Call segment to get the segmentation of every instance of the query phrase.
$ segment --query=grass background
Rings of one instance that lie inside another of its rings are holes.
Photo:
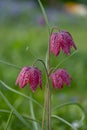
[[[9,11],[7,16],[3,16],[3,11],[3,9],[1,14],[0,29],[0,60],[6,61],[16,65],[19,66],[27,66],[25,65],[31,66],[33,62],[36,58],[40,58],[44,60],[45,62],[48,41],[49,39],[47,30],[46,26],[41,25],[39,21],[39,20],[42,16],[40,10],[36,8],[35,9],[30,8],[30,10],[24,10],[20,13],[16,15],[14,14],[10,14]],[[59,104],[60,104],[71,101],[76,101],[80,103],[84,108],[86,115],[87,113],[87,91],[86,93],[87,87],[87,38],[86,40],[87,34],[87,18],[85,17],[81,17],[68,14],[62,12],[47,10],[48,15],[49,17],[49,21],[51,26],[56,25],[61,30],[65,30],[69,31],[72,35],[75,42],[77,46],[78,50],[74,55],[60,65],[59,67],[66,68],[73,78],[73,80],[70,87],[65,87],[61,90],[56,90],[56,91],[52,89],[52,108]],[[43,74],[43,88],[44,89],[40,90],[39,86],[35,93],[32,93],[30,89],[28,84],[24,89],[21,89],[17,86],[15,86],[15,82],[18,74],[20,70],[14,68],[1,63],[0,64],[0,79],[12,88],[30,96],[32,94],[32,97],[38,101],[43,105],[44,98],[45,84],[45,78],[46,80],[44,69],[42,65],[38,64],[36,65],[42,70]],[[22,114],[28,115],[31,116],[30,110],[29,101],[18,95],[9,91],[1,84],[0,85],[0,89],[13,106]],[[75,120],[80,119],[81,113],[78,108],[79,107],[74,106],[70,106],[64,107],[53,112],[56,114],[62,117],[68,121],[71,122],[77,121]],[[28,129],[14,116],[12,116],[8,129],[11,130],[15,130],[19,129],[23,130]],[[52,130],[57,130],[59,127],[59,130],[71,130],[71,128],[59,121],[54,119],[52,119]],[[51,57],[51,66],[55,66],[58,64],[67,57],[61,52],[59,56],[60,57],[55,58],[52,54]],[[8,114],[1,112],[0,115],[0,130],[6,129],[5,128],[8,118]],[[35,103],[34,106],[36,119],[41,120],[42,118],[42,111]],[[0,110],[4,109],[9,110],[10,110],[6,104],[0,96]],[[78,130],[86,130],[87,128],[86,123],[87,125],[87,119],[85,119],[83,126]],[[32,130],[33,126],[31,121],[29,121],[30,129]],[[7,10],[4,10],[5,13]],[[74,51],[72,48],[72,52]]]

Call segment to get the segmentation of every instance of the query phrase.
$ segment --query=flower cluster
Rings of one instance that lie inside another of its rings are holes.
[[[50,52],[51,52],[56,56],[58,56],[60,52],[60,50],[63,50],[64,53],[68,55],[72,52],[70,52],[71,47],[74,47],[74,49],[77,49],[75,44],[72,38],[72,37],[69,32],[65,31],[61,31],[57,33],[52,33],[50,37]],[[21,71],[18,76],[17,80],[16,81],[16,85],[19,84],[20,88],[24,88],[27,84],[30,84],[30,87],[33,92],[34,92],[39,84],[40,88],[42,88],[42,75],[41,71],[37,68],[33,67],[23,67]],[[52,82],[53,88],[59,88],[59,89],[63,88],[64,83],[65,84],[68,86],[70,85],[71,77],[65,69],[59,69],[57,70],[50,75],[50,78]]]

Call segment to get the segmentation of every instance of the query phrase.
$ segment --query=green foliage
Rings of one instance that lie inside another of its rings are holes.
[[[43,109],[42,106],[44,98],[45,85],[45,81],[46,77],[45,77],[43,68],[40,64],[39,66],[40,68],[43,72],[43,89],[38,88],[34,94],[33,92],[32,98],[30,97],[32,92],[31,91],[28,85],[23,89],[21,90],[20,91],[19,87],[15,86],[15,82],[18,74],[20,70],[5,64],[0,63],[0,78],[3,82],[0,83],[0,92],[1,90],[0,97],[0,130],[5,129],[6,127],[10,130],[15,130],[19,129],[24,130],[27,125],[24,121],[28,122],[30,128],[26,128],[26,130],[32,130],[33,127],[32,120],[38,123],[39,130],[41,127],[42,113]],[[36,58],[41,58],[45,61],[45,54],[47,50],[48,37],[47,28],[40,25],[35,21],[35,24],[31,16],[35,14],[36,15],[38,11],[34,10],[30,16],[31,17],[27,16],[26,21],[23,16],[24,15],[20,16],[20,19],[15,19],[19,21],[13,21],[13,19],[6,19],[6,22],[1,23],[0,26],[0,60],[3,60],[11,63],[14,64],[19,67],[22,66],[28,65],[30,66]],[[57,61],[53,55],[52,54],[51,63],[51,67],[56,66],[60,63],[60,67],[64,67],[68,69],[69,72],[73,78],[72,83],[70,88],[64,87],[61,92],[58,90],[54,91],[51,87],[52,95],[52,109],[55,108],[59,105],[68,101],[69,102],[79,102],[84,108],[87,115],[87,96],[86,92],[87,88],[86,89],[87,83],[87,55],[86,57],[87,51],[86,37],[87,31],[87,18],[74,17],[71,19],[67,19],[69,18],[65,15],[63,14],[58,17],[56,24],[57,25],[59,29],[65,29],[69,31],[72,35],[76,43],[78,49],[77,53],[76,53],[67,60],[64,59],[68,58],[62,52],[60,55],[60,59],[59,57]],[[57,130],[59,127],[59,130],[63,130],[70,129],[70,127],[60,121],[63,117],[67,122],[72,123],[72,122],[77,123],[77,120],[80,120],[82,116],[81,114],[81,110],[78,110],[77,106],[73,106],[71,105],[69,106],[65,106],[61,108],[62,109],[57,108],[56,111],[52,111],[53,116],[54,115],[58,115],[60,117],[58,121],[52,117],[52,130]],[[32,114],[34,119],[31,118],[31,112],[29,99],[31,99],[32,100],[33,104],[32,108],[36,111]],[[80,130],[86,130],[87,118],[81,128],[78,129]],[[6,89],[6,84],[8,85],[7,88]],[[59,118],[58,117],[54,116],[55,118]],[[65,61],[63,63],[62,60],[64,60]],[[38,107],[38,103],[39,101],[39,105]],[[32,20],[32,25],[31,23]]]

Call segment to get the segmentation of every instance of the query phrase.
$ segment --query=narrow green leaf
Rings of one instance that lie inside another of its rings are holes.
[[[75,105],[81,108],[81,110],[83,110],[82,106],[77,102],[69,102],[65,103],[58,105],[53,108],[52,107],[52,111],[56,111],[55,110],[63,107],[69,105]]]
[[[13,112],[13,110],[11,110],[11,111],[8,118],[5,130],[7,130],[11,120]]]
[[[25,115],[21,115],[28,121],[33,121],[39,123],[41,123],[41,121],[34,119],[29,116]],[[10,111],[5,109],[0,109],[0,111],[1,113],[10,114]],[[13,114],[14,114],[14,113],[13,112]]]
[[[34,99],[18,91],[12,88],[7,85],[2,81],[0,79],[0,83],[6,88],[12,92],[13,92],[29,100],[31,100],[35,103],[41,108],[43,108],[43,106],[38,102]]]
[[[71,123],[70,123],[64,119],[58,116],[54,115],[50,116],[53,118],[55,118],[59,120],[69,126],[74,130],[77,130],[77,128],[74,128]]]
[[[58,65],[57,64],[55,68],[53,68],[53,71],[55,71],[59,66],[70,58],[76,53],[77,53],[77,50],[75,51],[70,55],[61,61],[60,62]]]
[[[1,109],[0,110],[1,113],[5,113],[9,114],[11,112],[9,110]]]
[[[28,128],[30,128],[28,123],[26,121],[21,115],[14,107],[15,106],[12,106],[8,100],[0,90],[0,95],[3,99],[7,105],[13,112],[20,121]]]
[[[66,103],[63,104],[59,105],[58,105],[51,110],[54,111],[60,108],[70,105],[76,105],[80,110],[82,115],[80,120],[78,120],[78,124],[77,127],[81,127],[85,118],[85,113],[83,107],[77,102],[70,102]]]
[[[8,62],[1,60],[0,59],[0,63],[4,64],[17,69],[21,69],[22,68],[14,64],[12,64]]]
[[[23,115],[23,117],[29,121],[38,122],[36,123],[41,123],[41,121],[34,119],[33,118],[29,116]]]
[[[30,99],[29,107],[30,105],[30,110],[32,118],[35,119],[34,109],[33,108],[33,104],[31,100]],[[37,130],[38,130],[38,126],[36,122],[33,122],[34,129]]]

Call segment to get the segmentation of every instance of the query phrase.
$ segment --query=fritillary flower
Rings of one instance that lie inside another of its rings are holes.
[[[62,89],[64,84],[66,84],[68,87],[70,84],[70,82],[71,78],[67,71],[64,69],[58,69],[58,70],[51,74],[51,77],[53,88],[57,88]]]
[[[24,88],[29,82],[30,86],[30,87],[33,92],[34,92],[39,84],[40,88],[42,88],[42,76],[41,72],[38,68],[34,67],[29,67],[25,66],[27,67],[23,67],[21,71],[18,76],[17,80],[16,81],[16,85],[19,84],[20,88]]]
[[[50,39],[50,51],[56,56],[58,56],[60,52],[60,50],[63,50],[65,54],[69,55],[71,52],[70,50],[73,46],[75,50],[76,49],[77,49],[72,37],[70,33],[66,31],[61,31],[57,33],[52,33]]]

